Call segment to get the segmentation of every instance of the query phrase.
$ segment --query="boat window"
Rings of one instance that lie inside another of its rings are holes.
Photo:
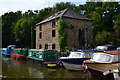
[[[119,62],[120,60],[120,54],[118,55],[114,55],[113,62]]]
[[[111,55],[103,54],[93,54],[92,60],[95,61],[96,61],[100,62],[98,61],[103,62],[110,62],[112,58],[112,56]]]
[[[42,58],[42,53],[39,53],[39,58]]]
[[[29,52],[29,56],[32,56],[32,52]]]
[[[82,58],[83,56],[84,55],[79,52],[71,52],[69,56],[71,58]]]
[[[90,58],[92,56],[88,53],[80,52],[71,52],[69,56],[71,58]]]

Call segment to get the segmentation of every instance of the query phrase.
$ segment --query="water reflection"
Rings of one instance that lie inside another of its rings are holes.
[[[43,67],[37,64],[35,64],[25,60],[23,62],[22,60],[20,61],[14,60],[10,58],[1,57],[3,65],[2,63],[3,70],[2,68],[4,77],[11,78],[89,78],[91,77],[89,73],[88,72],[78,71],[69,71],[64,68],[49,68]]]
[[[30,77],[31,76],[33,78],[44,78],[43,74],[40,70],[30,67],[28,67],[28,72]]]

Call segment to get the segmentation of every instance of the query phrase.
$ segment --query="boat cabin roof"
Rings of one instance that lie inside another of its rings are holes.
[[[55,50],[50,50],[38,49],[29,49],[29,51],[57,51]]]
[[[115,55],[120,54],[120,51],[118,50],[114,51],[105,51],[105,53]]]
[[[114,50],[116,51],[105,51],[100,53],[102,53],[114,55],[116,55],[120,54],[120,51],[118,50]],[[100,52],[96,52],[94,53],[98,53]]]
[[[72,50],[74,51],[69,51],[72,52],[100,52],[104,50]]]
[[[46,51],[43,49],[31,49],[29,50],[36,51]]]
[[[116,50],[117,48],[117,46],[116,45],[106,44],[107,45],[98,46],[94,49],[101,50]]]
[[[7,50],[7,48],[2,48],[2,50]]]
[[[15,50],[28,50],[25,48],[14,48],[16,49],[12,49]]]

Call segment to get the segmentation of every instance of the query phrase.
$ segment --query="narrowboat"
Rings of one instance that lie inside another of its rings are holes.
[[[11,57],[17,59],[17,60],[22,59],[26,59],[28,55],[28,49],[24,48],[17,48],[13,49],[13,50],[11,54]]]
[[[37,61],[42,64],[47,66],[48,67],[54,67],[58,66],[60,62],[58,58],[58,51],[54,50],[49,50],[35,49],[30,49],[28,55],[28,57],[27,58],[31,60]]]
[[[1,54],[7,57],[10,57],[10,55],[12,52],[12,50],[17,46],[15,45],[8,45],[7,48],[1,48]]]
[[[113,78],[113,73],[107,74],[109,75],[104,75],[103,73],[109,70],[113,71],[114,70],[118,69],[118,65],[120,65],[120,51],[116,50],[117,51],[111,51],[97,52],[93,53],[92,58],[89,60],[85,60],[84,63],[87,67],[92,76],[96,77],[107,78],[105,79],[109,78],[107,79],[113,79],[114,77]]]
[[[73,50],[75,51],[70,51],[70,52],[69,56],[65,57],[61,57],[60,59],[62,62],[64,66],[67,70],[84,70],[85,68],[84,64],[83,63],[84,60],[91,59],[91,52],[101,51],[103,50]]]

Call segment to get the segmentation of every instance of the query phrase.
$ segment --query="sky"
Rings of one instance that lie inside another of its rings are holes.
[[[30,10],[38,10],[42,9],[46,7],[51,7],[55,5],[55,3],[60,2],[69,2],[73,3],[77,5],[81,4],[85,4],[86,0],[48,0],[50,1],[46,0],[0,0],[0,16],[3,14],[7,12],[11,12],[11,11],[15,12],[19,10],[24,12]]]
[[[19,10],[23,12],[30,10],[40,10],[46,7],[51,7],[55,5],[55,3],[62,2],[70,2],[76,5],[83,4],[85,4],[87,0],[48,0],[50,1],[46,0],[0,0],[0,16],[7,12],[11,12],[11,11],[15,12]],[[102,0],[105,1],[107,0]],[[120,0],[116,0],[119,1],[120,1]]]

